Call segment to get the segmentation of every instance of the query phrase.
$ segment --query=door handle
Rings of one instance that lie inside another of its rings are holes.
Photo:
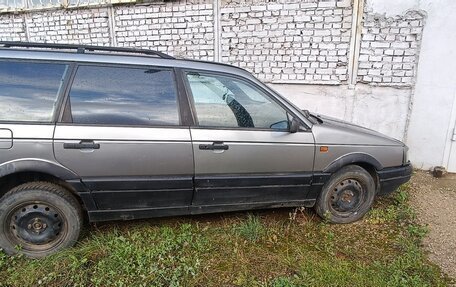
[[[214,142],[211,144],[200,144],[199,147],[200,150],[228,150],[229,148],[230,147],[222,142]]]
[[[78,143],[64,143],[63,147],[65,148],[63,149],[100,149],[100,144],[96,143],[93,141],[81,141]]]

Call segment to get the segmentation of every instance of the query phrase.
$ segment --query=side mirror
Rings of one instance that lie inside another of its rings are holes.
[[[300,124],[298,120],[294,118],[293,118],[290,125],[289,132],[291,133],[295,133],[299,131]]]

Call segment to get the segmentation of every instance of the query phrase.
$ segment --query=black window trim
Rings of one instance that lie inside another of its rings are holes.
[[[176,80],[179,101],[180,111],[182,119],[182,124],[186,126],[195,126],[195,113],[192,107],[193,107],[189,97],[186,90],[186,86],[185,82],[183,78],[184,74],[181,68],[175,67],[174,69]]]
[[[194,99],[191,89],[190,84],[186,75],[189,73],[197,73],[222,76],[230,78],[234,78],[247,83],[253,87],[259,90],[266,95],[272,100],[285,110],[288,120],[291,120],[290,116],[297,119],[305,129],[299,131],[306,132],[310,132],[311,130],[307,125],[307,124],[300,120],[292,111],[276,98],[276,96],[256,83],[250,79],[234,74],[216,71],[199,69],[185,68],[181,68],[180,71],[180,75],[184,83],[184,87],[186,92],[192,113],[193,117],[194,124],[192,128],[202,129],[225,130],[255,131],[284,132],[289,132],[289,129],[285,129],[257,128],[236,127],[216,126],[199,126]]]
[[[53,60],[31,59],[13,58],[0,58],[0,62],[17,62],[32,63],[53,64],[57,64],[66,65],[67,67],[63,75],[63,81],[57,92],[56,102],[54,107],[52,117],[50,121],[6,121],[0,120],[1,125],[7,124],[30,125],[55,125],[58,120],[62,106],[63,99],[64,93],[67,87],[67,81],[70,74],[71,74],[73,62],[69,61]]]
[[[58,117],[56,120],[57,124],[59,122],[67,111],[67,106],[68,102],[67,100],[70,88],[77,70],[77,65],[76,63],[72,63],[65,83],[65,87],[62,92],[61,99],[60,108],[59,112]]]
[[[189,120],[184,117],[185,113],[181,110],[185,109],[185,105],[181,108],[182,96],[179,87],[178,81],[179,77],[176,72],[176,69],[173,67],[154,65],[121,64],[115,63],[84,62],[74,62],[71,75],[68,80],[62,102],[62,109],[59,115],[57,122],[58,125],[71,126],[82,126],[105,127],[120,127],[153,128],[178,128],[176,129],[188,128],[189,124],[186,122]],[[153,68],[169,71],[172,73],[174,85],[176,93],[177,113],[178,111],[179,123],[176,125],[156,125],[152,124],[148,125],[135,125],[127,124],[123,125],[117,124],[100,124],[78,123],[70,122],[65,120],[71,110],[71,103],[69,99],[71,90],[77,71],[80,66],[110,67],[142,69]]]

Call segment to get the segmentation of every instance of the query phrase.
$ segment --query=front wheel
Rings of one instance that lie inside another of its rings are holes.
[[[62,187],[48,182],[33,182],[23,184],[14,188],[5,194],[0,200],[0,247],[8,254],[22,253],[29,257],[36,258],[43,257],[56,252],[62,249],[73,245],[78,239],[82,224],[82,215],[81,208],[78,202],[71,193]]]
[[[330,179],[323,187],[322,191],[317,200],[315,207],[316,211],[321,217],[326,219],[333,223],[350,223],[359,220],[368,212],[372,205],[375,195],[375,183],[372,177],[366,170],[359,166],[354,165],[350,165],[344,167],[332,175]]]

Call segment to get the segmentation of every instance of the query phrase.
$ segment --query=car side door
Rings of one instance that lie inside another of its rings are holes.
[[[180,117],[179,93],[177,91],[174,70],[170,68],[143,66],[123,66],[103,64],[81,64],[75,69],[71,86],[68,90],[63,114],[55,129],[54,140],[55,157],[63,165],[77,173],[91,192],[99,210],[171,209],[184,210],[190,205],[193,193],[193,155],[189,127],[185,125]]]
[[[195,173],[195,194],[193,200],[193,206],[225,206],[229,209],[242,209],[247,206],[258,205],[270,206],[279,203],[294,205],[305,202],[311,185],[314,154],[314,140],[310,129],[301,129],[294,133],[290,133],[290,124],[294,115],[272,95],[252,81],[233,75],[201,71],[187,71],[182,73],[195,115],[196,126],[191,127],[191,132],[194,155]]]

